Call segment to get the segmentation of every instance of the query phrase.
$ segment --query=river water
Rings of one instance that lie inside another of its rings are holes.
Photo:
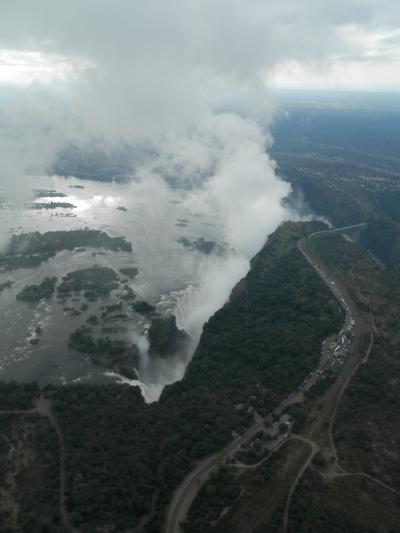
[[[95,314],[99,307],[113,303],[113,294],[91,306],[88,311],[79,316],[73,316],[64,310],[55,297],[37,304],[28,304],[16,300],[16,295],[26,284],[38,284],[47,276],[57,276],[59,281],[66,273],[96,265],[111,267],[115,270],[124,267],[136,267],[140,273],[129,283],[136,296],[156,306],[161,313],[176,315],[178,325],[191,333],[193,341],[186,354],[156,362],[147,356],[146,319],[133,311],[125,322],[126,335],[141,348],[140,386],[147,400],[156,400],[164,385],[180,379],[197,343],[204,321],[224,302],[231,286],[223,287],[223,278],[219,284],[220,292],[211,287],[217,272],[229,268],[237,279],[246,272],[248,264],[229,250],[221,255],[208,255],[185,247],[176,241],[182,236],[192,239],[199,237],[222,242],[222,225],[217,214],[210,211],[199,213],[193,210],[192,191],[170,188],[162,181],[133,182],[128,184],[103,183],[53,176],[28,176],[26,190],[39,189],[54,190],[67,196],[62,198],[39,198],[36,202],[70,202],[76,209],[30,209],[25,202],[6,202],[0,210],[1,243],[14,234],[33,231],[69,230],[87,228],[105,231],[111,236],[124,236],[132,245],[133,253],[89,249],[61,252],[40,267],[14,270],[8,273],[0,272],[0,284],[9,279],[15,283],[0,294],[0,325],[2,336],[0,347],[0,379],[35,380],[42,384],[53,382],[126,380],[91,364],[88,357],[68,349],[68,338],[71,331],[83,324],[90,314]],[[39,325],[42,331],[38,345],[30,344]],[[78,309],[83,301],[72,302]]]

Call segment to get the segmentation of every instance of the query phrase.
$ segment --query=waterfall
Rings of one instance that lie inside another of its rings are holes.
[[[177,327],[189,333],[192,339],[184,353],[176,354],[165,359],[161,358],[152,358],[148,356],[146,337],[136,338],[136,342],[141,341],[141,363],[139,371],[139,378],[142,392],[147,402],[157,400],[164,386],[181,379],[197,347],[204,325],[212,315],[226,303],[233,288],[236,284],[247,272],[249,268],[249,261],[244,257],[232,253],[219,257],[209,258],[204,264],[200,273],[199,282],[195,284],[188,284],[181,289],[173,290],[163,295],[157,306],[157,312],[165,316],[172,315],[176,317]]]
[[[227,254],[220,257],[216,257],[206,263],[204,268],[200,275],[200,281],[196,284],[189,284],[183,289],[172,291],[162,298],[161,308],[168,309],[171,314],[175,315],[178,327],[188,332],[197,343],[199,339],[204,325],[213,314],[225,304],[229,297],[231,291],[238,281],[247,273],[249,266],[248,260],[242,256],[234,254]]]

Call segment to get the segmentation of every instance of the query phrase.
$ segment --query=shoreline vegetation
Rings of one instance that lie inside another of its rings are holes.
[[[0,270],[7,271],[13,270],[19,268],[31,268],[36,267],[52,258],[59,252],[65,250],[73,250],[77,248],[102,248],[113,251],[120,251],[132,253],[132,245],[122,237],[110,237],[107,233],[98,230],[82,229],[84,230],[52,231],[44,233],[35,232],[13,235],[7,244],[4,251],[0,254]]]
[[[78,207],[73,204],[66,202],[56,202],[50,201],[52,202],[38,202],[30,204],[29,203],[29,208],[34,210],[49,209],[47,210],[60,209],[74,209]]]
[[[33,303],[37,303],[43,299],[50,299],[54,294],[57,281],[57,277],[46,277],[40,284],[34,285],[28,285],[23,288],[23,290],[16,295],[16,299],[24,302]]]
[[[71,384],[46,388],[45,393],[52,403],[54,412],[64,436],[66,479],[66,504],[71,525],[86,531],[107,527],[119,531],[133,527],[146,517],[146,533],[160,532],[165,511],[173,491],[195,462],[221,449],[231,440],[234,433],[241,433],[251,424],[256,410],[261,415],[268,412],[302,381],[319,359],[321,341],[341,326],[342,314],[338,304],[298,251],[297,242],[304,235],[323,226],[318,223],[286,223],[275,232],[253,260],[248,274],[233,291],[229,302],[212,317],[205,326],[199,345],[182,380],[165,388],[158,402],[146,406],[138,388],[120,385],[103,386]]]

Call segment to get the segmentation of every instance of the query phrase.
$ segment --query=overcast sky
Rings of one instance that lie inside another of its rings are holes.
[[[180,101],[187,91],[195,91],[197,82],[202,83],[208,78],[206,89],[217,99],[219,90],[226,92],[226,85],[237,84],[243,91],[254,90],[257,85],[312,88],[379,90],[396,91],[400,89],[400,2],[395,0],[241,0],[34,0],[0,0],[0,83],[50,82],[109,75],[127,77],[127,72],[132,78],[136,92],[153,90],[149,86],[152,80],[163,81],[166,91],[172,91]]]
[[[264,133],[274,114],[274,102],[268,95],[268,88],[287,87],[400,91],[400,0],[205,0],[0,0],[0,181],[20,190],[23,182],[16,177],[33,168],[46,170],[66,140],[92,137],[129,142],[142,147],[144,142],[156,156],[149,171],[202,176],[213,175],[227,154],[235,153],[236,147],[252,144],[260,155],[270,141]],[[273,173],[271,165],[259,157],[260,173],[263,166]],[[234,121],[226,117],[227,112],[235,115]]]
[[[287,87],[400,91],[400,1],[394,0],[0,0],[0,187],[23,208],[27,195],[32,195],[26,173],[45,173],[67,140],[101,139],[105,146],[122,139],[146,156],[135,160],[135,181],[147,187],[150,206],[166,175],[188,181],[201,176],[199,188],[192,193],[193,210],[217,212],[223,223],[223,239],[246,265],[280,222],[297,217],[282,200],[290,193],[290,185],[277,175],[276,166],[267,155],[271,140],[267,127],[274,116],[274,104],[268,93],[268,88]],[[207,274],[223,288],[222,303],[244,272],[227,267],[221,270],[228,279],[219,284],[218,271]],[[214,288],[208,292],[221,294]]]

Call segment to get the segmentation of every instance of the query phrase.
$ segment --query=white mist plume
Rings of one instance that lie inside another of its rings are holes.
[[[202,327],[212,314],[226,303],[228,297],[232,289],[232,283],[242,278],[247,272],[249,265],[247,260],[242,256],[234,254],[228,254],[227,256],[221,257],[214,257],[203,263],[200,269],[200,281],[198,287],[191,286],[177,294],[176,301],[177,301],[175,313],[177,317],[177,324],[191,334],[194,339],[198,340],[201,333]]]
[[[203,256],[200,260],[197,275],[198,283],[172,294],[178,326],[190,333],[193,339],[185,358],[179,357],[172,361],[152,361],[142,370],[141,377],[146,383],[148,393],[147,400],[154,400],[165,385],[180,379],[200,337],[204,323],[227,302],[233,286],[246,275],[253,255],[262,247],[268,236],[281,222],[290,218],[292,214],[282,201],[292,188],[276,176],[274,164],[265,153],[266,145],[270,142],[256,122],[231,113],[207,114],[187,135],[173,135],[164,139],[153,158],[138,170],[138,174],[150,187],[164,176],[174,176],[179,182],[194,187],[183,202],[183,209],[208,217],[216,217],[222,229],[220,236],[227,246],[227,251],[219,256]],[[156,195],[159,211],[163,211],[163,202],[169,200],[170,196]]]
[[[270,73],[278,65],[292,60],[317,65],[346,52],[361,55],[362,49],[355,39],[352,45],[344,28],[363,26],[367,28],[396,26],[399,22],[398,2],[388,0],[377,10],[375,0],[340,0],[327,8],[327,1],[287,0],[280,2],[264,0],[148,0],[144,2],[120,0],[70,0],[66,2],[6,0],[1,5],[0,30],[0,48],[54,55],[72,66],[77,65],[71,78],[50,86],[27,86],[14,92],[8,87],[8,99],[0,98],[0,184],[17,198],[27,196],[23,174],[30,171],[44,172],[64,140],[92,138],[120,141],[146,148],[146,157],[136,164],[136,178],[142,181],[140,200],[148,204],[148,211],[162,213],[169,196],[162,185],[154,196],[154,185],[167,176],[196,187],[186,201],[196,212],[215,213],[223,222],[223,238],[236,253],[205,262],[201,269],[199,295],[192,295],[198,306],[189,310],[186,318],[188,330],[198,331],[206,319],[225,302],[233,285],[246,273],[251,258],[278,224],[293,215],[282,201],[290,191],[290,186],[276,176],[274,164],[265,153],[271,139],[263,133],[272,117],[272,108],[266,92]],[[160,223],[160,232],[151,236],[162,246],[163,232]]]
[[[277,66],[292,61],[322,67],[342,54],[363,57],[363,41],[353,37],[367,34],[377,28],[387,31],[398,28],[400,13],[396,0],[386,0],[378,8],[375,0],[339,0],[327,8],[326,0],[284,0],[280,2],[265,0],[192,0],[149,0],[145,2],[120,0],[71,0],[59,3],[52,0],[4,0],[1,6],[0,29],[0,67],[6,67],[8,81],[16,56],[20,63],[13,66],[17,71],[39,61],[43,70],[42,87],[38,76],[32,76],[36,84],[19,89],[17,104],[0,97],[0,134],[5,133],[0,162],[0,179],[17,192],[24,188],[21,180],[14,181],[5,177],[13,173],[17,176],[28,168],[44,169],[63,139],[88,135],[115,140],[123,139],[133,144],[140,142],[158,152],[166,138],[180,140],[175,153],[193,149],[192,138],[203,128],[204,117],[224,110],[237,112],[240,116],[267,122],[271,118],[272,107],[266,93],[271,74]],[[191,157],[201,158],[208,155],[198,152]],[[10,142],[12,137],[22,149]],[[198,171],[204,170],[196,159]],[[52,68],[55,76],[49,77]]]
[[[14,177],[32,169],[46,168],[52,154],[72,132],[80,138],[86,133],[109,139],[120,138],[134,145],[146,146],[147,155],[135,168],[136,183],[132,186],[132,193],[148,213],[150,248],[156,249],[161,246],[164,235],[162,217],[170,198],[164,179],[171,178],[185,186],[194,187],[186,200],[186,207],[199,213],[218,216],[223,229],[222,238],[233,251],[216,258],[204,258],[199,267],[198,286],[182,294],[176,308],[186,306],[179,323],[193,336],[191,351],[186,358],[178,358],[174,361],[149,361],[143,348],[141,376],[145,381],[148,399],[155,399],[165,384],[181,378],[189,357],[195,348],[205,321],[226,302],[233,287],[247,272],[250,260],[279,223],[291,215],[281,203],[291,188],[275,176],[274,165],[264,151],[271,140],[266,137],[256,119],[267,121],[271,118],[271,107],[257,73],[243,63],[237,65],[222,56],[215,62],[210,50],[191,49],[180,56],[175,47],[155,50],[149,36],[141,34],[141,40],[133,33],[125,43],[115,34],[115,42],[108,42],[109,49],[99,42],[100,38],[89,24],[87,30],[87,63],[94,66],[83,72],[82,82],[75,81],[69,88],[68,106],[61,97],[47,110],[40,97],[26,116],[17,107],[8,113],[9,120],[3,132],[13,140],[7,154]],[[151,9],[142,14],[151,17],[152,24],[161,21],[159,12]],[[234,106],[236,110],[219,111],[215,108]],[[168,33],[164,38],[173,43],[175,38]],[[64,111],[70,107],[74,110],[75,117]],[[23,186],[22,180],[15,180],[16,188]],[[153,226],[152,219],[159,224],[159,230]],[[173,26],[171,13],[165,13]],[[225,101],[224,94],[229,86],[229,94]],[[205,40],[206,49],[212,44]],[[60,44],[69,48],[70,42]]]

